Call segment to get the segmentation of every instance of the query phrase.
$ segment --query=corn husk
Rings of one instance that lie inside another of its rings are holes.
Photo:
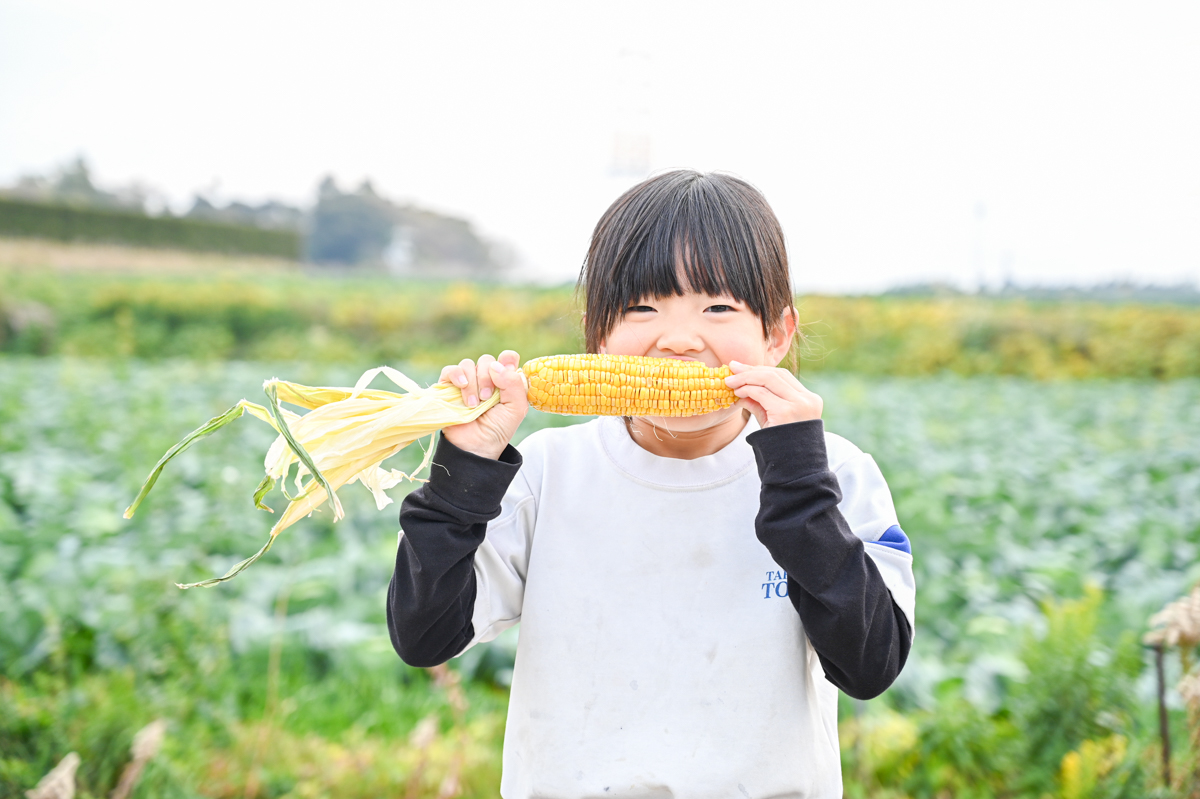
[[[70,752],[48,773],[41,779],[33,789],[25,792],[27,799],[73,799],[76,790],[75,777],[76,772],[81,762],[80,756],[75,752]]]
[[[1200,586],[1196,586],[1188,595],[1169,603],[1160,611],[1150,618],[1149,623],[1152,628],[1143,638],[1143,642],[1151,646],[1180,647],[1190,648],[1200,645]]]
[[[264,476],[252,495],[256,507],[272,512],[263,499],[277,484],[289,501],[262,548],[218,577],[187,584],[177,584],[180,588],[211,587],[234,577],[267,552],[280,532],[328,502],[335,522],[345,516],[336,491],[347,483],[360,482],[372,493],[380,510],[393,501],[385,492],[403,480],[419,481],[418,475],[429,466],[433,451],[432,438],[419,467],[411,474],[382,468],[381,463],[413,442],[449,426],[471,422],[499,401],[499,391],[470,409],[462,401],[460,388],[441,383],[425,388],[393,368],[381,367],[365,372],[353,388],[311,387],[275,379],[264,382],[267,406],[243,400],[187,435],[161,458],[123,516],[130,519],[154,485],[166,464],[197,441],[247,413],[271,425],[279,434],[264,459]],[[365,388],[381,373],[406,393]],[[295,495],[289,495],[284,485],[296,464],[293,480]],[[281,407],[284,402],[309,411],[302,415]]]

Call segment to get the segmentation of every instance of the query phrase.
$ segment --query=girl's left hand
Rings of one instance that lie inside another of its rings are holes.
[[[733,374],[725,379],[726,383],[741,400],[735,405],[748,409],[757,419],[761,428],[822,418],[823,402],[821,397],[805,388],[794,375],[785,369],[762,365],[758,366],[732,361],[729,365]]]

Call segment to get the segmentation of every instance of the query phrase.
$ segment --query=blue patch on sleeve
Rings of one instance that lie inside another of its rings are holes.
[[[898,525],[893,525],[884,532],[883,534],[875,543],[904,552],[911,555],[912,554],[910,541],[906,535]]]

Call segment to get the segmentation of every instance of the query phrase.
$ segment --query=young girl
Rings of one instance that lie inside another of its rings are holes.
[[[532,434],[517,451],[509,443],[528,407],[515,351],[463,361],[441,371],[472,407],[498,390],[500,402],[476,421],[443,430],[429,482],[404,500],[395,573],[388,594],[388,622],[396,652],[409,664],[431,667],[522,622],[506,729],[502,797],[841,797],[836,688],[860,699],[878,695],[894,681],[910,650],[915,594],[910,546],[898,523],[889,491],[874,461],[846,440],[822,430],[822,401],[779,364],[790,351],[797,324],[781,227],[760,192],[734,177],[680,170],[646,180],[618,199],[598,222],[580,281],[586,292],[587,351],[699,360],[712,367],[728,363],[738,403],[722,411],[689,418],[610,417]]]

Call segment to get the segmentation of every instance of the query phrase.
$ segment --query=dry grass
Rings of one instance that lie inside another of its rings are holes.
[[[113,244],[92,244],[59,242],[30,238],[0,238],[0,267],[16,270],[36,270],[49,269],[61,272],[78,272],[181,275],[199,273],[218,275],[230,273],[261,272],[297,272],[303,267],[299,263],[276,258],[136,247]]]
[[[453,726],[439,734],[437,720],[432,717],[418,726],[410,740],[401,743],[352,733],[338,742],[318,735],[295,735],[276,725],[249,724],[233,729],[231,747],[211,754],[203,781],[206,796],[244,799],[270,795],[293,797],[333,796],[350,799],[386,796],[415,797],[494,796],[499,780],[503,719],[499,714],[475,719],[462,727]],[[260,739],[269,740],[268,755],[259,763],[254,755]]]

